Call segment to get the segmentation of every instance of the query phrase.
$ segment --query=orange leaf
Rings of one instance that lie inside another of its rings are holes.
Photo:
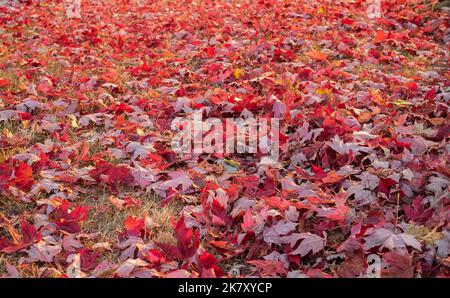
[[[384,31],[377,31],[375,39],[375,42],[380,42],[384,41],[388,39],[388,37]]]
[[[320,51],[310,51],[305,54],[311,58],[321,61],[326,61],[327,59],[327,55],[324,53]]]
[[[367,111],[364,111],[366,112],[362,112],[359,116],[358,119],[360,123],[365,123],[371,120],[372,116],[372,113],[371,113]]]
[[[322,179],[322,182],[328,184],[333,184],[341,180],[341,177],[334,171],[332,171],[328,173],[327,176]]]
[[[4,78],[0,78],[0,88],[3,87],[5,87],[11,83],[6,79]]]

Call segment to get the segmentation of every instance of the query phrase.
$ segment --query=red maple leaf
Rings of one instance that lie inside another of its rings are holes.
[[[113,165],[109,163],[104,162],[100,162],[95,169],[89,172],[90,176],[94,179],[99,182],[101,181],[105,183],[114,185],[119,184],[131,184],[135,181],[129,168],[125,166],[119,166]]]
[[[281,211],[288,209],[291,204],[289,201],[282,198],[275,196],[271,196],[273,197],[265,198],[264,199],[266,203],[266,204],[270,206],[278,209]]]
[[[63,200],[59,206],[53,211],[51,215],[54,221],[59,228],[67,232],[72,233],[76,233],[80,232],[80,222],[87,220],[87,214],[91,207],[85,206],[78,206],[73,209],[69,211],[70,203],[65,200]]]
[[[268,260],[250,260],[252,261],[248,261],[248,263],[258,268],[263,276],[269,276],[286,275],[287,271],[284,266],[284,263],[278,261]]]
[[[172,219],[172,223],[174,230],[174,235],[177,241],[177,245],[176,247],[169,244],[157,243],[158,247],[159,246],[165,251],[166,255],[184,260],[188,259],[195,255],[200,244],[199,239],[199,234],[197,228],[194,233],[193,228],[187,228],[184,220],[184,216],[181,216],[179,220],[176,222]]]
[[[8,86],[10,84],[9,80],[8,80],[4,78],[0,78],[0,88],[2,88]]]
[[[199,234],[197,229],[194,233],[192,228],[187,228],[185,224],[183,215],[176,224],[173,223],[174,227],[175,237],[178,241],[177,244],[178,250],[181,256],[186,259],[192,257],[196,252],[199,246]]]
[[[81,269],[84,271],[92,270],[96,267],[98,263],[98,259],[100,255],[100,253],[101,252],[86,248],[82,248],[79,252],[81,260]]]
[[[34,181],[33,177],[32,179],[33,172],[32,168],[27,164],[25,163],[21,163],[16,167],[14,169],[14,173],[15,177],[12,181],[13,184],[20,189],[25,191],[30,189]]]
[[[412,203],[411,205],[407,204],[402,205],[404,211],[408,219],[419,222],[421,223],[425,221],[432,215],[433,211],[431,208],[425,209],[423,202],[423,198],[419,196],[419,197],[415,198]]]
[[[136,236],[138,237],[142,235],[142,233],[145,229],[145,219],[143,218],[138,218],[134,216],[130,215],[125,220],[124,224],[128,235],[132,236]]]
[[[387,179],[380,179],[378,187],[378,190],[383,193],[387,196],[389,196],[392,186],[396,185],[397,183],[396,181],[390,178],[385,178]]]
[[[248,232],[252,231],[252,227],[253,228],[255,224],[255,220],[250,209],[247,209],[245,213],[243,218],[243,222],[241,225],[242,230],[247,233]]]
[[[412,256],[408,254],[403,254],[395,252],[388,252],[383,255],[383,261],[388,265],[387,268],[383,268],[381,272],[381,277],[402,278],[412,278],[414,275],[414,268]]]
[[[10,253],[14,253],[20,250],[28,247],[35,242],[40,241],[41,235],[34,226],[25,220],[20,223],[20,227],[22,236],[18,244],[8,242],[5,237],[2,241],[1,239],[0,247],[2,247],[1,251],[8,254]]]

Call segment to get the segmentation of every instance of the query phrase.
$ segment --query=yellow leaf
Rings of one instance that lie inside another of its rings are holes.
[[[147,94],[151,97],[155,98],[159,98],[159,93],[155,90],[154,90],[151,88],[149,88]]]
[[[136,133],[140,136],[144,136],[145,134],[145,133],[141,128],[137,128],[136,131]]]
[[[376,103],[382,106],[384,106],[386,105],[386,101],[379,95],[378,91],[371,89],[373,90],[370,90],[371,95],[373,96],[372,100]]]
[[[408,106],[413,104],[409,102],[404,100],[397,100],[392,103],[397,106],[403,107]]]
[[[435,242],[443,237],[442,233],[436,231],[437,227],[436,226],[433,230],[428,233],[423,237],[421,238],[428,244],[434,244]]]
[[[329,89],[318,89],[317,88],[316,93],[320,95],[324,95],[325,94],[329,95],[333,92]]]
[[[443,236],[441,232],[437,232],[437,227],[436,227],[432,230],[422,225],[418,225],[409,224],[405,225],[405,232],[414,236],[427,244],[433,244],[438,240],[442,238]]]
[[[235,68],[234,75],[235,79],[238,80],[241,76],[243,72],[242,69],[237,68],[236,70]]]
[[[431,231],[426,227],[422,225],[406,224],[405,225],[405,232],[408,234],[410,234],[418,238],[422,238],[423,237],[428,233]]]
[[[12,132],[8,129],[6,128],[5,127],[4,132],[5,136],[8,138],[12,138],[13,136]]]
[[[72,127],[77,128],[79,127],[77,121],[76,117],[72,114],[71,114],[67,116],[70,120],[71,124]]]
[[[240,165],[240,163],[236,161],[228,159],[225,159],[224,162],[229,165],[235,168],[238,168]]]

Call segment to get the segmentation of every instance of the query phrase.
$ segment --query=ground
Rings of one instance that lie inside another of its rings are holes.
[[[449,277],[449,217],[450,191],[448,102],[450,98],[449,65],[450,30],[448,9],[437,1],[400,0],[374,1],[199,0],[195,1],[80,1],[37,1],[31,0],[0,3],[0,277],[219,277],[234,276],[329,277]],[[204,117],[224,119],[256,117],[280,120],[280,155],[273,165],[261,164],[261,153],[207,153],[177,154],[171,144],[177,129],[171,123],[177,117],[187,118],[195,111],[202,111]]]

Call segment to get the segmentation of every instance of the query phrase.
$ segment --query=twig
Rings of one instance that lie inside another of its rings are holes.
[[[395,232],[397,232],[398,220],[399,205],[400,193],[397,193],[397,201],[396,212],[395,227]]]

